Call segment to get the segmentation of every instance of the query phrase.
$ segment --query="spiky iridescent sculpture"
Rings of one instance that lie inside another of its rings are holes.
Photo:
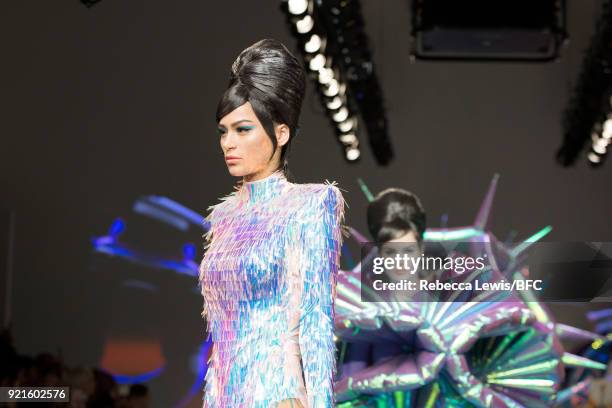
[[[371,366],[341,378],[336,385],[338,407],[444,407],[448,406],[503,407],[540,407],[551,406],[568,397],[569,390],[559,391],[566,366],[584,366],[605,370],[604,365],[564,352],[559,336],[586,338],[597,336],[568,326],[554,323],[546,309],[538,302],[530,291],[499,293],[485,293],[475,302],[366,302],[361,300],[360,264],[351,271],[343,271],[339,274],[335,324],[337,337],[348,342],[368,342],[377,347],[398,343],[410,351],[375,363]],[[486,267],[489,273],[509,279],[521,279],[524,266],[521,262],[521,254],[533,243],[545,236],[552,229],[548,226],[520,244],[512,247],[499,242],[491,233],[485,230],[498,178],[496,174],[473,226],[463,228],[427,229],[424,242],[461,241],[483,244],[489,263]],[[364,246],[367,240],[353,228],[353,236]],[[367,198],[373,197],[363,184]]]

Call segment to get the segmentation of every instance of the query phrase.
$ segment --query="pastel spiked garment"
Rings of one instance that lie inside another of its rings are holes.
[[[264,179],[243,183],[213,206],[207,218],[211,226],[206,236],[206,253],[200,265],[199,279],[204,300],[203,315],[213,343],[205,385],[203,406],[213,408],[270,408],[287,399],[299,399],[305,408],[330,408],[334,405],[333,378],[336,370],[334,334],[334,303],[344,215],[344,201],[341,193],[334,183],[295,184],[287,180],[282,172],[276,171]]]

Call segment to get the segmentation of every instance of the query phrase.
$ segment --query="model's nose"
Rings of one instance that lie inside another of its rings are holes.
[[[236,147],[235,139],[232,137],[231,133],[226,134],[221,140],[221,147],[225,154],[227,154],[230,150],[234,150]]]

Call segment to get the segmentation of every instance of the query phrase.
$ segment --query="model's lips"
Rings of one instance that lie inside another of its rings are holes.
[[[226,162],[233,162],[238,160],[241,158],[234,156],[228,156],[225,158]]]

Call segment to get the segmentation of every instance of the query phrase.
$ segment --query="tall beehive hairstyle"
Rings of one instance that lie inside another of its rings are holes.
[[[305,93],[306,81],[306,73],[302,65],[281,42],[271,39],[263,39],[243,50],[232,65],[228,87],[224,93],[217,107],[216,117],[217,123],[226,115],[245,103],[250,102],[256,115],[272,142],[275,151],[277,144],[274,128],[274,124],[286,124],[290,130],[290,138],[288,143],[282,147],[280,165],[286,176],[290,175],[288,169],[288,157],[291,140],[297,135],[300,113]]]
[[[397,188],[389,188],[379,193],[369,205],[367,211],[367,222],[370,233],[375,242],[381,243],[398,238],[410,231],[413,231],[419,243],[422,243],[426,226],[426,213],[418,197],[414,194],[408,191]]]

